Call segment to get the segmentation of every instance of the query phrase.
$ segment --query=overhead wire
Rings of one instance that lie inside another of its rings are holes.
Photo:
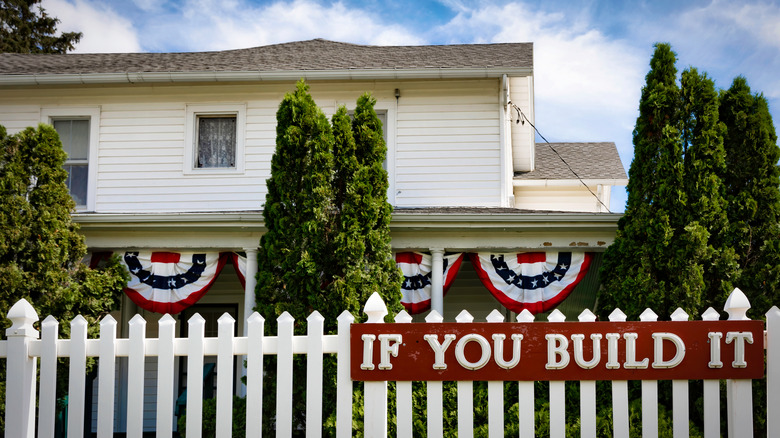
[[[510,101],[507,103],[518,113],[518,119],[516,123],[524,123],[527,121],[529,124],[539,136],[555,154],[566,166],[569,170],[579,181],[609,213],[612,213],[608,206],[599,198],[583,180],[572,167],[541,133],[516,104],[515,104]]]

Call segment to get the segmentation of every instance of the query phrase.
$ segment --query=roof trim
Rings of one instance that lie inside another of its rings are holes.
[[[538,187],[542,186],[546,187],[551,186],[581,186],[583,182],[587,185],[599,185],[622,186],[626,186],[628,182],[628,179],[583,179],[581,180],[573,178],[571,179],[539,179],[535,180],[529,179],[513,179],[513,187]]]
[[[312,80],[374,80],[421,79],[498,78],[504,75],[513,76],[532,76],[532,68],[453,68],[441,67],[436,68],[402,69],[367,69],[321,70],[257,71],[171,72],[94,73],[64,74],[0,74],[0,86],[29,85],[57,85],[127,83],[177,83],[200,82],[294,81],[299,79]]]

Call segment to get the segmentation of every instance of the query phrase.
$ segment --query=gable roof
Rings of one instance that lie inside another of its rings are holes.
[[[331,79],[369,77],[373,78],[430,77],[498,77],[504,74],[515,75],[528,75],[532,73],[533,59],[533,43],[475,44],[412,46],[368,46],[315,39],[243,49],[211,52],[161,53],[46,54],[0,54],[0,83],[19,83],[23,78],[38,79],[38,83],[75,83],[74,78],[80,78],[82,82],[156,82],[178,80],[272,80],[297,79],[301,77]]]
[[[514,178],[515,182],[524,181],[547,180],[577,180],[577,175],[581,179],[585,180],[609,182],[614,185],[627,185],[627,177],[614,142],[584,142],[582,143],[536,143],[535,150],[535,170],[528,172],[515,172]],[[571,166],[571,170],[565,165]],[[576,177],[572,171],[576,172]],[[565,160],[566,164],[561,159]]]

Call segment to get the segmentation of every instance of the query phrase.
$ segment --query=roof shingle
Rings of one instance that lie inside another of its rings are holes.
[[[210,52],[170,53],[122,53],[49,55],[0,53],[0,75],[35,75],[164,72],[205,72],[347,70],[438,69],[522,68],[533,69],[533,43],[479,44],[415,46],[368,46],[315,39],[306,41],[292,42],[244,49]]]
[[[627,177],[614,142],[585,142],[581,143],[536,143],[535,154],[535,170],[528,172],[515,172],[514,180],[564,180],[577,178],[561,159],[565,160],[581,179],[599,179],[626,180]]]

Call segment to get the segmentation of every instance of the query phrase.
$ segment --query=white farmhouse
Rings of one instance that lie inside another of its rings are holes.
[[[78,205],[73,219],[80,224],[92,254],[117,252],[139,271],[175,283],[175,273],[198,266],[204,278],[189,285],[176,307],[156,307],[148,285],[131,286],[117,315],[123,331],[129,318],[140,311],[149,322],[161,317],[156,311],[177,310],[180,322],[198,312],[207,319],[207,337],[218,316],[227,311],[236,317],[239,334],[253,303],[257,248],[264,229],[262,210],[275,142],[275,112],[284,94],[305,78],[318,105],[330,116],[341,104],[353,109],[358,96],[367,91],[375,96],[387,143],[388,201],[395,207],[391,227],[393,249],[409,277],[408,308],[425,313],[431,305],[450,320],[464,307],[481,320],[491,309],[546,311],[566,298],[562,305],[576,308],[593,307],[601,252],[612,242],[620,215],[607,212],[611,187],[625,185],[628,181],[613,143],[535,143],[533,47],[531,43],[424,46],[362,46],[318,39],[222,52],[40,55],[0,54],[0,122],[11,134],[42,122],[56,126],[68,154],[69,188]],[[547,290],[545,282],[562,283],[557,290]],[[460,272],[450,269],[460,261]],[[149,324],[151,338],[156,324]]]

